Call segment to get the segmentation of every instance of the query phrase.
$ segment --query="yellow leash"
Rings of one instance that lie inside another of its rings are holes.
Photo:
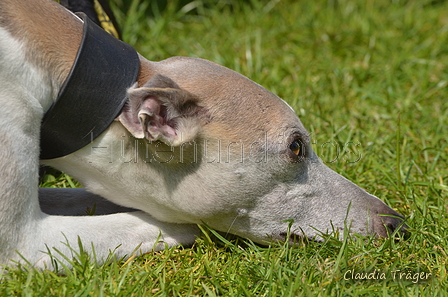
[[[113,36],[117,38],[119,38],[119,36],[118,32],[114,26],[108,15],[106,13],[101,5],[98,0],[94,0],[94,8],[96,12],[102,28]]]

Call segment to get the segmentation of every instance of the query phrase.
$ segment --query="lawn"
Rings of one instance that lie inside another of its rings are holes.
[[[74,268],[59,274],[49,271],[40,272],[28,267],[10,270],[0,284],[0,295],[47,296],[371,296],[446,296],[448,289],[448,220],[448,1],[438,0],[393,1],[383,0],[327,0],[305,1],[283,0],[261,1],[208,1],[203,0],[177,5],[170,3],[166,8],[157,10],[153,1],[134,1],[125,7],[118,2],[114,7],[123,30],[123,38],[151,61],[178,55],[205,58],[240,72],[280,96],[292,106],[312,136],[313,148],[328,166],[380,198],[406,217],[411,233],[407,240],[381,239],[361,237],[338,241],[335,235],[328,235],[322,243],[311,242],[297,245],[274,243],[268,247],[262,247],[241,239],[225,239],[203,225],[204,233],[192,247],[174,248],[121,261],[112,258],[106,264],[99,266],[82,252],[73,262]],[[72,187],[78,184],[65,174],[60,176],[46,175],[44,186]]]

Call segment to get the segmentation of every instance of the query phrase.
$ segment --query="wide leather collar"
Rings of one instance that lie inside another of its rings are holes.
[[[72,153],[89,144],[105,130],[119,114],[126,101],[126,90],[136,82],[140,66],[138,54],[131,46],[115,38],[99,27],[82,13],[78,15],[84,20],[83,38],[77,53],[77,57],[68,77],[60,91],[57,99],[44,116],[41,127],[40,159],[49,159],[61,157]]]

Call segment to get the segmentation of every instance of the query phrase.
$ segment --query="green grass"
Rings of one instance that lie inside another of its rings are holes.
[[[84,254],[74,261],[74,268],[61,275],[48,271],[38,272],[31,268],[11,269],[0,285],[0,295],[73,296],[190,296],[308,296],[446,296],[448,289],[448,221],[448,140],[448,1],[335,0],[331,1],[228,1],[209,2],[194,1],[183,7],[171,4],[149,19],[144,12],[151,8],[149,2],[134,1],[125,15],[116,10],[119,21],[122,25],[124,39],[150,60],[158,60],[177,55],[206,58],[238,71],[282,97],[293,107],[312,135],[314,150],[332,168],[380,198],[408,218],[411,234],[409,239],[400,241],[366,238],[341,242],[329,235],[323,243],[310,243],[294,246],[277,243],[269,247],[260,247],[240,239],[227,241],[207,228],[193,247],[171,249],[123,261],[112,259],[99,267]],[[48,186],[70,187],[76,183],[64,175],[53,179],[50,174],[43,182]],[[385,279],[354,281],[347,271],[384,274]],[[399,280],[399,272],[414,274],[421,272],[432,273],[427,281]]]

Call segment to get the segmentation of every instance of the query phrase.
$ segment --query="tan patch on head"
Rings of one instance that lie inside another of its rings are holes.
[[[216,137],[223,139],[252,143],[260,138],[260,133],[267,132],[271,134],[282,133],[278,131],[288,125],[301,125],[297,117],[290,107],[279,98],[264,88],[238,73],[222,66],[206,60],[191,58],[174,57],[157,63],[150,62],[152,72],[160,73],[172,79],[182,88],[198,97],[200,105],[205,107],[209,111],[210,117],[210,123],[205,126],[203,132],[205,138]]]
[[[74,62],[78,48],[82,38],[82,22],[61,6],[53,1],[45,0],[26,1],[18,0],[3,0],[0,7],[0,26],[5,28],[16,38],[24,42],[27,59],[39,68],[49,71],[48,75],[56,79],[61,85],[67,76]]]

